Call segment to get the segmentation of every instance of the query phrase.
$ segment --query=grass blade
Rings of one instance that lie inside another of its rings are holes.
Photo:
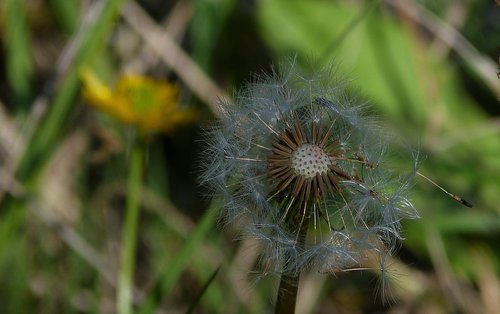
[[[212,274],[204,285],[203,285],[202,289],[194,301],[186,312],[186,314],[191,314],[194,310],[203,296],[207,290],[208,288],[216,277],[221,267],[220,265]]]
[[[176,259],[166,269],[167,271],[160,274],[157,283],[150,293],[147,297],[138,313],[151,313],[160,300],[162,298],[170,292],[173,286],[188,265],[189,259],[197,255],[194,252],[206,237],[215,223],[219,208],[216,204],[212,204],[212,205],[200,221],[190,237],[177,255]]]

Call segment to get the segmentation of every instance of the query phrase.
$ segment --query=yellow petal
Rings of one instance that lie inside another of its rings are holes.
[[[83,95],[87,102],[98,109],[105,110],[110,109],[112,106],[113,97],[112,96],[112,91],[104,84],[98,78],[94,73],[87,68],[81,70],[80,74],[83,84]]]

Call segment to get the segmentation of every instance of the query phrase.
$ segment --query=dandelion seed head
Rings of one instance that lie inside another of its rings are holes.
[[[200,163],[202,170],[200,181],[222,200],[221,222],[240,230],[240,236],[258,240],[262,249],[261,262],[264,274],[297,273],[307,270],[331,273],[361,265],[368,253],[386,253],[395,248],[401,238],[401,219],[419,217],[408,196],[417,165],[415,158],[408,158],[408,173],[401,173],[388,159],[391,140],[380,126],[380,122],[366,114],[367,103],[351,85],[350,81],[331,75],[337,71],[333,68],[322,71],[305,71],[292,60],[275,67],[270,75],[261,75],[237,93],[232,103],[221,103],[222,119],[208,128],[205,134],[206,147]]]

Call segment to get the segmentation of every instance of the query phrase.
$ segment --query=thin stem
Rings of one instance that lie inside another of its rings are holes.
[[[121,265],[119,272],[117,292],[117,312],[120,314],[131,314],[133,302],[133,274],[134,274],[138,224],[139,220],[139,195],[142,183],[143,166],[144,158],[144,148],[140,137],[135,139],[132,148],[127,193],[125,220],[124,221],[122,234]]]

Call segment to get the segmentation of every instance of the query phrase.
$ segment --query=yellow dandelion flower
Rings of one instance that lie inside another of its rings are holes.
[[[193,108],[187,109],[179,107],[179,89],[177,85],[170,83],[166,81],[156,80],[140,75],[125,75],[120,77],[113,90],[104,84],[91,70],[86,68],[81,71],[81,76],[83,83],[83,95],[85,99],[89,104],[97,109],[107,113],[124,123],[135,126],[146,132],[164,132],[169,133],[178,126],[192,121],[196,118],[197,113]]]

